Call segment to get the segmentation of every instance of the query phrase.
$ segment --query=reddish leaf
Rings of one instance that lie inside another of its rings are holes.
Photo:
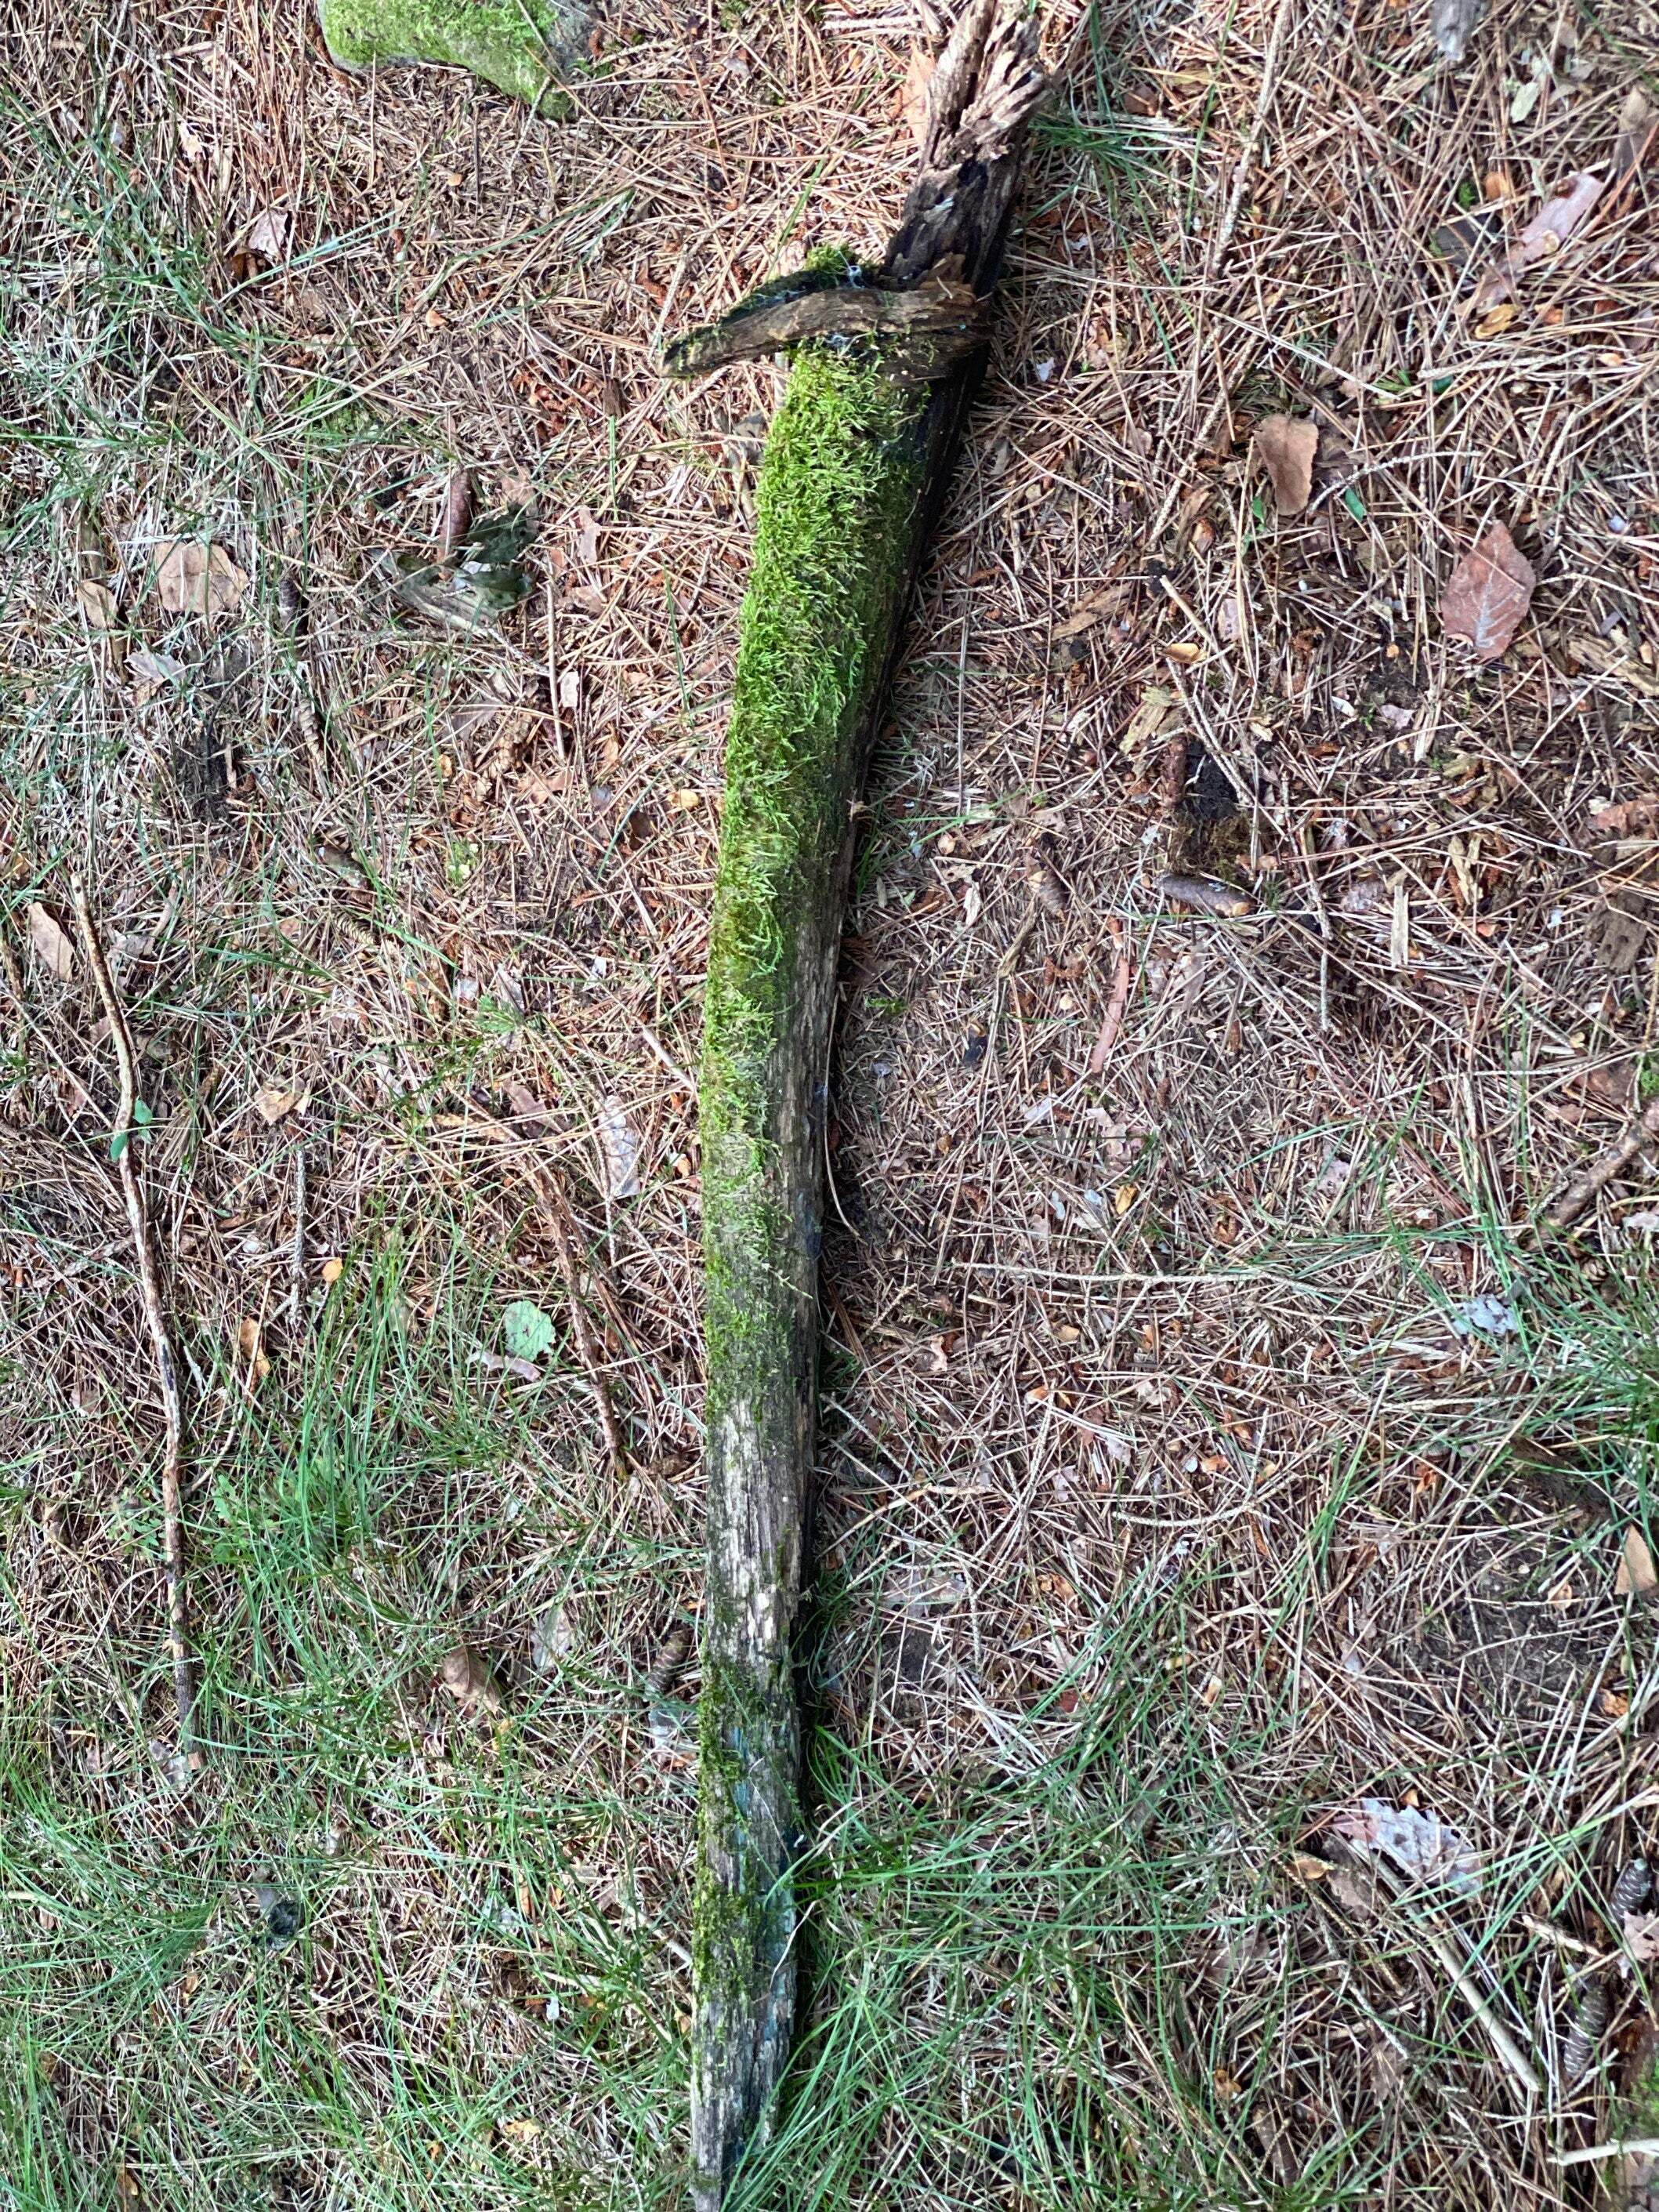
[[[1498,660],[1508,648],[1528,607],[1536,580],[1533,567],[1517,550],[1506,526],[1495,522],[1459,562],[1447,584],[1442,602],[1443,627],[1448,635],[1468,640],[1480,662]]]

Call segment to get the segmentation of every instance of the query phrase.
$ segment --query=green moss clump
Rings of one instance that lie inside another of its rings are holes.
[[[320,0],[320,23],[331,55],[347,67],[365,68],[370,64],[427,63],[464,68],[547,113],[566,112],[569,104],[557,87],[585,67],[591,19],[577,0]]]
[[[922,476],[920,402],[856,361],[809,350],[798,362],[768,442],[757,489],[757,535],[751,581],[744,600],[726,758],[726,796],[709,951],[702,1103],[705,1221],[746,1189],[760,1193],[778,1106],[772,1052],[795,1006],[802,923],[823,906],[829,874],[845,853],[860,717],[885,671]],[[791,1224],[756,1215],[738,1249],[774,1250]],[[731,1255],[711,1245],[711,1306]],[[732,1312],[728,1327],[740,1335],[744,1318]]]

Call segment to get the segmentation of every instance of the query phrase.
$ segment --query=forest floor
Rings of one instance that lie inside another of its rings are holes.
[[[775,2149],[744,2201],[805,2208],[1558,2205],[1652,2008],[1610,1893],[1659,1809],[1652,1161],[1611,1182],[1570,1237],[1529,1233],[1659,1079],[1655,155],[1492,307],[1470,306],[1479,274],[1577,171],[1612,178],[1659,22],[1647,1],[1504,0],[1450,69],[1423,9],[1358,0],[1104,7],[1051,40],[1066,71],[1041,126],[988,381],[867,791],[836,1038],[815,1609],[805,1641],[815,1810],[800,2066]],[[665,337],[824,241],[878,249],[911,169],[905,12],[681,12],[623,0],[573,120],[548,122],[435,70],[343,78],[320,56],[300,2],[17,1],[3,27],[3,940],[12,980],[0,1088],[0,2207],[669,2207],[684,2187],[694,1668],[647,1678],[696,1615],[702,1542],[695,1073],[725,714],[752,526],[753,463],[781,379],[770,366],[666,389],[653,368]],[[114,1066],[68,903],[85,873],[138,1039],[149,1121],[135,1139],[179,1351],[203,1767],[179,1768],[159,1573],[160,1411],[109,1136]],[[471,471],[481,506],[527,501],[532,595],[495,639],[449,640],[394,612],[378,557],[436,539],[451,471]],[[613,1474],[526,1158],[557,1171],[585,1249],[632,1466]],[[1478,664],[1442,621],[1455,564],[1495,521],[1537,573],[1533,603],[1503,657]],[[1252,459],[1266,417],[1316,426],[1310,495],[1281,515]],[[1339,1863],[1380,1805],[1431,1852],[1399,1895]],[[217,545],[211,616],[166,605],[169,542]],[[1608,1965],[1606,2036],[1577,2084],[1566,2048],[1585,1967]],[[1171,903],[1170,868],[1226,882],[1249,912]],[[495,1687],[458,1700],[441,1662],[465,1646]],[[482,1133],[479,1107],[509,1117],[518,1148]]]

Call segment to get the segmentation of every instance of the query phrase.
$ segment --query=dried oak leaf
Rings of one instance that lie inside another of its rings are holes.
[[[61,982],[71,981],[75,974],[75,960],[70,940],[50,912],[38,902],[30,903],[27,912],[30,941],[37,958],[47,973]]]
[[[221,545],[175,538],[159,545],[151,565],[151,577],[165,611],[173,614],[222,615],[234,612],[240,604],[249,580]]]
[[[1442,600],[1442,624],[1447,635],[1468,640],[1478,661],[1494,662],[1507,650],[1529,605],[1536,579],[1534,569],[1516,548],[1507,527],[1500,522],[1493,524],[1460,560],[1449,580]]]
[[[1311,495],[1313,465],[1319,443],[1319,428],[1310,419],[1276,414],[1265,418],[1257,425],[1252,447],[1257,464],[1265,470],[1273,484],[1277,510],[1281,516],[1292,516],[1304,511]]]

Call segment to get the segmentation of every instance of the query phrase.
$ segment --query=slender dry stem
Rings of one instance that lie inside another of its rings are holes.
[[[76,874],[70,878],[71,896],[85,956],[101,997],[118,1063],[119,1095],[112,1134],[136,1259],[144,1314],[163,1410],[164,1443],[161,1483],[168,1633],[178,1721],[179,1753],[194,1771],[203,1763],[193,1726],[194,1682],[191,1650],[181,1494],[183,1433],[181,1400],[133,1139],[138,1094],[135,1050],[126,1014],[113,981],[82,879]]]

